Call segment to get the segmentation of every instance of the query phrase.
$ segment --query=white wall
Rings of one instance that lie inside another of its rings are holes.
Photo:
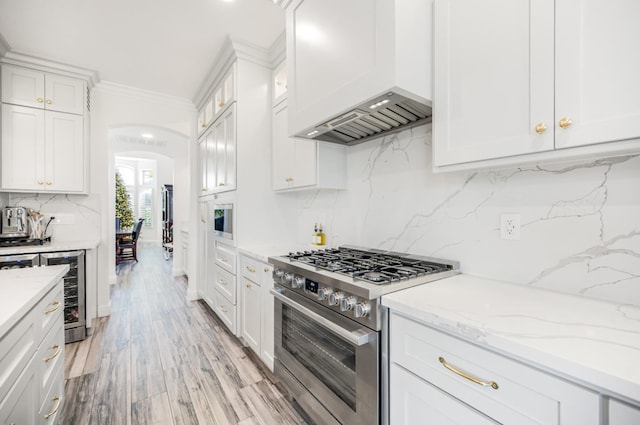
[[[315,221],[322,216],[326,217],[325,228],[330,245],[352,244],[368,247],[459,260],[463,272],[485,277],[623,303],[640,304],[640,156],[627,156],[576,163],[530,166],[493,171],[434,174],[431,170],[431,126],[427,125],[348,148],[348,187],[346,191],[318,191],[298,194],[298,242],[307,244]],[[517,213],[521,215],[521,241],[500,240],[499,219],[501,213]]]

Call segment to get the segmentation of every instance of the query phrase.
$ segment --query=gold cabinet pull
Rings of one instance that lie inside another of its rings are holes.
[[[61,402],[61,398],[56,396],[52,398],[52,401],[56,402],[56,405],[53,411],[44,415],[44,419],[47,419],[55,414],[58,410],[60,406]]]
[[[50,304],[54,307],[50,309],[44,311],[44,314],[49,314],[54,312],[59,308],[60,304],[57,300]]]
[[[547,128],[546,124],[542,123],[538,123],[535,128],[535,130],[537,134],[541,134],[545,132],[547,129]]]
[[[52,186],[52,181],[47,181],[46,184],[50,186],[51,184]]]
[[[52,105],[52,101],[49,99],[47,99],[46,102],[46,104],[50,105],[51,103]]]
[[[227,282],[221,279],[218,281],[218,282],[223,285],[227,285]]]
[[[225,306],[223,305],[220,306],[221,312],[222,310],[225,314],[227,311],[227,310]]]
[[[251,286],[250,282],[249,284],[248,282],[246,285],[246,288],[250,288]]]
[[[563,117],[559,122],[559,126],[564,129],[570,127],[568,126],[572,125],[572,121],[571,119],[567,117]]]
[[[269,272],[269,268],[267,267],[266,267],[263,269],[265,273],[268,272]]]
[[[225,183],[223,182],[221,182],[217,185],[220,186],[225,186]]]
[[[284,181],[288,182],[292,182],[294,179],[292,177],[288,177],[284,179],[286,180]]]
[[[39,185],[43,185],[44,183],[44,181],[40,180],[38,180],[37,183]]]
[[[494,381],[488,381],[482,380],[449,364],[446,361],[443,357],[439,357],[439,361],[445,368],[462,377],[477,384],[484,386],[489,386],[496,390],[499,388],[498,384]]]
[[[41,98],[37,98],[37,101],[40,103],[44,102],[43,101],[43,99]]]
[[[45,362],[48,362],[53,359],[57,357],[60,353],[61,351],[61,347],[57,344],[55,344],[50,348],[56,351],[50,356],[43,358],[44,363]]]
[[[218,105],[221,109],[223,107],[225,103],[222,101],[218,103]]]
[[[255,269],[248,266],[246,266],[246,269],[251,273],[255,273],[256,271]]]

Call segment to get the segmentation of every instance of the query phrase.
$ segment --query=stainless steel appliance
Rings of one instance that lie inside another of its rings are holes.
[[[39,258],[40,260],[39,254],[35,253],[36,254],[20,254],[12,255],[0,256],[0,269],[11,269],[32,267],[40,265]]]
[[[63,278],[64,282],[64,312],[65,334],[65,342],[68,343],[78,341],[86,338],[85,287],[85,252],[81,250],[77,251],[44,253],[40,253],[41,264],[46,266],[51,265],[69,264],[69,270]]]
[[[2,209],[2,232],[0,233],[0,237],[5,238],[27,237],[29,235],[28,222],[27,218],[28,216],[28,209],[21,207],[9,207],[9,206]]]
[[[213,210],[213,232],[216,237],[229,240],[234,240],[234,203],[230,201],[229,202],[216,199]]]
[[[382,423],[382,389],[386,336],[385,312],[380,303],[380,297],[386,294],[457,274],[459,269],[459,262],[347,246],[335,249],[301,252],[268,259],[274,266],[274,287],[271,291],[275,299],[275,373],[288,390],[291,396],[317,424],[369,425]]]

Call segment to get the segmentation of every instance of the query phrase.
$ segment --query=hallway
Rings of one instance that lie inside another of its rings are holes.
[[[153,424],[163,425],[196,424],[206,425],[249,424],[305,424],[303,420],[269,378],[270,372],[254,362],[238,340],[227,332],[224,326],[203,302],[186,302],[186,278],[171,276],[171,261],[165,261],[161,247],[139,246],[139,263],[127,262],[117,267],[118,283],[111,287],[111,316],[98,319],[94,326],[92,335],[85,340],[65,346],[65,402],[61,423],[66,425]]]

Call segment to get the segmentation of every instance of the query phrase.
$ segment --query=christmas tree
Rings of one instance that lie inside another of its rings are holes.
[[[122,178],[119,172],[116,171],[115,178],[116,187],[115,188],[115,199],[116,203],[115,208],[115,216],[120,219],[120,227],[124,229],[132,228],[134,224],[133,210],[132,210],[130,197]]]

